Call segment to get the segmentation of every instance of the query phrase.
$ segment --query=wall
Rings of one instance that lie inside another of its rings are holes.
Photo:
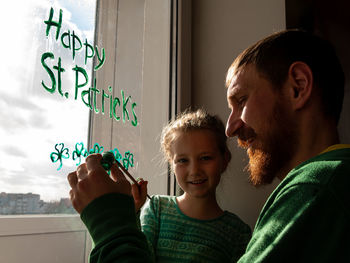
[[[263,37],[277,31],[285,29],[285,21],[284,0],[251,0],[247,1],[229,0],[192,0],[192,36],[191,40],[192,64],[192,106],[197,107],[204,106],[207,110],[220,116],[225,123],[229,113],[226,97],[226,90],[224,83],[226,71],[236,56],[244,49]],[[224,175],[218,189],[218,199],[223,208],[235,213],[253,227],[260,211],[267,197],[274,187],[272,186],[256,189],[249,185],[247,172],[242,171],[247,163],[247,158],[244,151],[236,147],[236,141],[231,139],[230,145],[233,158],[227,171]]]
[[[345,91],[343,104],[343,108],[338,127],[340,139],[341,143],[349,143],[350,139],[350,87],[349,83],[350,75],[350,54],[348,44],[350,40],[350,22],[348,12],[350,5],[349,1],[345,0],[333,0],[331,6],[328,1],[323,0],[315,1],[293,0],[286,0],[286,14],[287,28],[300,28],[314,33],[326,39],[332,43],[342,65],[345,75]]]

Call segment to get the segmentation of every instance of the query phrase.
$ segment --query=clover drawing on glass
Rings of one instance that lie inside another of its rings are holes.
[[[80,165],[82,160],[80,159],[83,157],[87,157],[88,155],[97,153],[102,154],[104,153],[104,147],[99,145],[98,143],[95,143],[91,149],[87,149],[82,142],[78,142],[80,143],[76,143],[73,151],[69,150],[68,148],[64,146],[64,143],[57,143],[54,147],[55,151],[51,152],[50,157],[52,163],[59,163],[57,170],[59,170],[62,168],[64,159],[68,159],[71,157],[73,161],[77,161],[76,166]],[[134,154],[129,151],[126,151],[123,156],[117,148],[115,148],[109,152],[113,153],[115,159],[120,162],[127,171],[130,167],[134,167]]]

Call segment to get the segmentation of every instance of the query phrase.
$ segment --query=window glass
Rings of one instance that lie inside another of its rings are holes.
[[[134,178],[141,177],[149,182],[148,187],[148,194],[169,194],[168,173],[167,165],[160,151],[160,134],[163,127],[169,120],[170,96],[171,85],[170,76],[170,36],[171,29],[170,14],[172,1],[158,0],[154,1],[142,0],[138,1],[122,0],[116,1],[110,0],[98,1],[98,18],[96,32],[96,46],[105,48],[106,58],[104,66],[96,72],[96,89],[100,91],[96,98],[97,107],[91,119],[90,145],[97,143],[104,147],[104,151],[113,150],[117,159]],[[103,90],[110,97],[103,100]],[[105,102],[105,113],[103,114],[103,104]]]
[[[89,109],[82,96],[82,85],[89,87],[91,80],[93,58],[98,52],[94,52],[95,0],[59,0],[55,1],[41,0],[28,0],[24,1],[10,1],[0,11],[1,34],[0,49],[2,56],[0,67],[1,76],[0,105],[0,215],[13,214],[74,213],[69,200],[69,187],[66,177],[83,159],[87,147],[89,116]]]

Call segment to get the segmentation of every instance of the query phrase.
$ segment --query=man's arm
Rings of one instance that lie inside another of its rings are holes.
[[[95,245],[90,256],[90,262],[152,262],[152,258],[145,237],[136,224],[136,218],[133,199],[129,196],[121,194],[114,193],[104,195],[98,198],[88,205],[83,211],[81,215],[82,220],[88,229]]]
[[[326,189],[310,184],[301,184],[292,187],[279,194],[274,200],[265,207],[244,255],[240,258],[239,263],[262,262],[272,263],[277,262],[346,262],[335,260],[342,258],[347,252],[344,246],[349,244],[348,240],[349,230],[346,215],[337,200],[331,192]]]
[[[77,171],[73,172],[68,175],[68,180],[71,187],[70,196],[73,205],[77,212],[81,214],[81,218],[89,231],[95,245],[90,256],[90,262],[94,263],[111,262],[152,262],[152,258],[144,234],[137,228],[134,202],[131,193],[130,184],[116,165],[112,166],[111,171],[112,180],[101,165],[101,160],[102,156],[98,154],[87,156],[86,162],[78,167]]]

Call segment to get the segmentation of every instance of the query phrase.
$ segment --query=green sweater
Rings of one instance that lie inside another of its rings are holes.
[[[148,247],[146,238],[142,232],[138,229],[136,218],[133,197],[121,194],[114,193],[104,195],[96,199],[85,208],[81,214],[81,218],[88,230],[94,243],[94,247],[90,254],[90,263],[125,262],[136,263],[142,263],[153,262],[151,253]]]
[[[239,261],[239,263],[264,262],[272,263],[277,262],[315,262],[319,263],[326,262],[350,262],[350,149],[339,149],[316,156],[293,169],[270,196],[261,212],[255,227],[252,238],[243,257]]]
[[[183,214],[179,208],[176,201],[176,197],[172,196],[160,196],[156,195],[146,204],[142,211],[141,222],[142,230],[149,241],[150,247],[154,250],[156,262],[177,262],[181,263],[188,262],[236,262],[244,252],[251,235],[250,227],[234,214],[227,211],[221,216],[215,219],[209,220],[200,220],[191,218]]]
[[[293,169],[274,191],[263,208],[258,220],[251,240],[244,255],[238,263],[279,262],[319,262],[350,262],[350,149],[341,149],[322,154],[311,159]],[[90,262],[152,262],[152,257],[147,245],[146,238],[137,227],[132,197],[119,194],[108,194],[95,200],[84,209],[81,216],[93,239],[95,246],[91,253]]]

